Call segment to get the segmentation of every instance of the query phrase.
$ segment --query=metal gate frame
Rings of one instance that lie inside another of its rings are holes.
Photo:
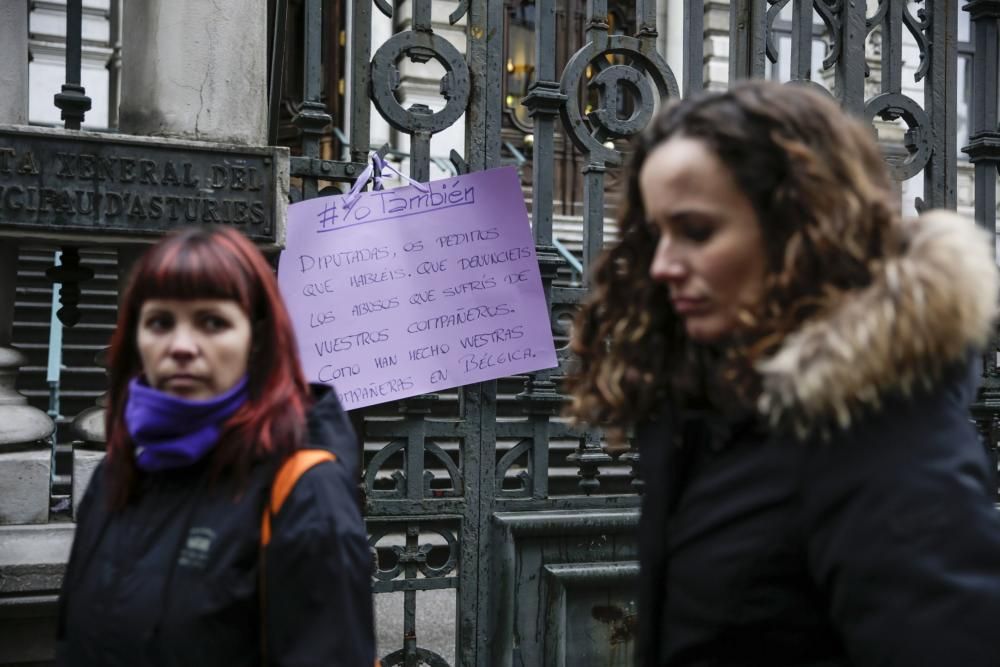
[[[536,78],[523,102],[533,118],[532,228],[561,367],[524,376],[515,399],[498,396],[498,381],[463,387],[454,395],[417,397],[356,417],[367,441],[386,442],[367,462],[364,477],[371,544],[377,546],[389,535],[404,536],[376,576],[375,592],[404,591],[404,646],[382,659],[384,665],[448,664],[417,641],[416,598],[420,591],[457,588],[457,663],[463,665],[562,665],[590,656],[595,664],[629,664],[634,611],[629,605],[636,558],[633,535],[640,501],[636,493],[604,493],[599,470],[614,465],[631,468],[634,491],[642,492],[633,472],[639,464],[637,451],[607,452],[599,430],[572,431],[557,418],[562,402],[557,385],[567,363],[568,320],[587,288],[553,284],[563,262],[552,237],[553,154],[555,133],[562,132],[585,155],[583,274],[603,247],[605,182],[608,169],[621,163],[621,153],[606,142],[635,135],[648,121],[659,98],[678,95],[677,78],[657,51],[657,2],[635,1],[636,27],[631,35],[609,35],[607,0],[588,0],[585,44],[559,73],[553,55],[558,5],[554,0],[535,2]],[[318,196],[321,181],[350,181],[364,168],[369,149],[372,105],[396,131],[410,136],[410,177],[422,181],[430,178],[430,137],[465,118],[465,155],[451,154],[457,172],[476,171],[501,165],[503,0],[460,0],[447,20],[466,23],[467,50],[464,55],[432,29],[432,0],[411,0],[406,4],[361,0],[350,3],[349,162],[321,159],[319,142],[331,120],[321,100],[322,0],[304,0],[304,97],[294,121],[302,132],[302,155],[291,159],[291,176],[302,180],[302,198]],[[834,72],[834,92],[845,108],[867,119],[906,122],[906,153],[889,161],[895,179],[904,180],[923,172],[924,196],[916,208],[956,206],[956,41],[958,2],[881,0],[870,14],[863,0],[731,0],[729,78],[764,77],[766,59],[777,59],[771,35],[778,14],[791,3],[791,80],[810,83],[815,19],[820,18],[829,38],[822,69]],[[976,47],[973,140],[966,149],[977,167],[977,220],[995,233],[996,201],[992,188],[1000,158],[996,84],[1000,0],[974,0],[965,7],[973,19]],[[422,104],[405,108],[397,101],[398,61],[405,56],[420,64],[434,58],[446,71],[440,86],[446,106],[435,113]],[[691,93],[703,87],[705,15],[728,4],[707,0],[684,0],[683,89]],[[577,468],[578,490],[570,495],[551,494],[549,487],[550,443],[561,439],[578,443],[569,463]],[[991,447],[997,446],[1000,387],[994,358],[983,398],[973,410]],[[914,38],[922,59],[915,75],[924,81],[925,99],[914,100],[903,92],[902,31]],[[372,16],[375,9],[390,17],[402,6],[410,9],[409,26],[372,51]],[[866,100],[866,42],[874,31],[882,38],[880,93]],[[574,630],[578,622],[607,625],[605,653],[587,653]],[[601,104],[586,116],[577,105],[584,84],[597,90]],[[619,94],[633,97],[631,118],[617,117]],[[598,618],[594,599],[606,598],[608,618]],[[380,469],[391,468],[392,485],[378,482]],[[580,604],[593,612],[580,616]]]

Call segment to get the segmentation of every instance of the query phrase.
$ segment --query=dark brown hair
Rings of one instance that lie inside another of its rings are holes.
[[[870,283],[872,265],[883,257],[896,236],[886,231],[900,220],[893,185],[870,128],[844,113],[831,97],[804,87],[757,81],[737,82],[728,91],[705,93],[666,105],[637,142],[628,167],[625,194],[618,221],[620,240],[604,252],[593,267],[592,290],[576,319],[571,347],[578,361],[566,381],[572,401],[566,412],[575,419],[595,424],[625,426],[650,417],[669,395],[676,398],[698,381],[689,376],[705,372],[701,361],[707,354],[687,339],[681,322],[670,305],[665,286],[650,280],[649,269],[658,240],[656,227],[647,222],[639,185],[639,171],[654,148],[674,137],[698,139],[729,168],[737,184],[751,202],[761,226],[768,266],[762,298],[754,311],[741,314],[742,328],[720,365],[744,399],[753,400],[754,363],[775,350],[785,336],[836,302],[844,292]]]
[[[254,245],[242,234],[231,228],[220,227],[208,229],[192,228],[170,235],[147,250],[134,266],[119,308],[117,324],[109,351],[110,385],[106,428],[108,445],[107,470],[112,508],[122,508],[134,494],[137,477],[133,444],[123,423],[128,383],[142,371],[137,345],[137,331],[140,309],[147,299],[225,299],[235,301],[249,318],[253,329],[248,371],[249,400],[226,422],[220,440],[211,455],[214,474],[230,471],[238,483],[246,478],[254,461],[269,456],[283,458],[302,445],[305,437],[305,415],[309,390],[300,366],[293,330],[270,266]]]

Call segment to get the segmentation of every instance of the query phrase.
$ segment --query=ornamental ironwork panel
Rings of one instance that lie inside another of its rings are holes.
[[[901,182],[922,174],[923,193],[911,202],[917,211],[935,207],[956,207],[956,36],[959,4],[953,1],[927,2],[920,0],[879,0],[878,4],[840,0],[732,0],[731,9],[732,50],[730,60],[730,79],[766,76],[766,63],[778,61],[775,34],[781,15],[792,14],[785,27],[791,42],[788,80],[830,92],[848,110],[872,122],[880,120],[888,124],[906,124],[900,147],[887,146],[887,162],[894,178]],[[815,67],[813,53],[816,42],[822,43],[825,52],[819,67]],[[919,98],[905,91],[917,85],[923,89]],[[904,48],[917,54],[916,64],[904,56]],[[866,84],[875,84],[876,94],[866,95]]]
[[[352,418],[366,441],[363,480],[371,545],[380,553],[375,593],[402,597],[399,641],[381,650],[384,665],[512,665],[629,664],[634,628],[635,529],[641,485],[634,472],[641,464],[637,450],[609,450],[600,429],[571,429],[560,416],[570,321],[586,292],[588,269],[605,244],[606,201],[630,143],[666,99],[721,85],[718,64],[732,79],[767,76],[824,90],[877,127],[891,170],[913,207],[955,206],[956,113],[955,36],[959,5],[953,2],[814,0],[685,0],[671,39],[684,39],[678,62],[669,67],[662,51],[666,4],[649,1],[461,0],[457,2],[358,0],[335,15],[346,34],[345,53],[324,61],[323,0],[303,0],[294,17],[303,32],[302,97],[289,121],[301,138],[300,151],[291,160],[293,198],[315,197],[352,180],[366,165],[375,123],[386,122],[409,151],[389,153],[408,162],[411,178],[427,180],[433,163],[459,174],[515,162],[523,169],[535,241],[560,367],[355,411]],[[429,646],[420,604],[423,596],[450,590],[456,595],[454,655]],[[574,255],[555,234],[557,194],[569,163],[583,182],[578,221],[582,240]],[[973,123],[979,134],[968,151],[995,177],[996,92]],[[995,61],[997,0],[977,0],[969,5],[976,22],[976,49],[992,37]],[[320,65],[342,59],[345,118],[333,118],[324,103],[324,83],[337,77]],[[407,103],[409,72],[443,71],[435,87],[439,100]],[[461,126],[465,144],[444,157],[432,154],[433,136]],[[322,147],[332,122],[344,149],[338,160]],[[393,27],[389,39],[373,44],[373,27],[388,20]],[[517,63],[506,41],[516,33],[520,48],[533,51]],[[729,53],[705,50],[707,39],[727,38]],[[996,67],[976,62],[977,81],[996,77]]]

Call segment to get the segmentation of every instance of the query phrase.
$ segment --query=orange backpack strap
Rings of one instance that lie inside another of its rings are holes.
[[[264,609],[266,605],[265,582],[264,572],[266,565],[264,548],[269,544],[271,537],[271,518],[279,512],[283,504],[302,475],[315,466],[323,462],[336,460],[336,455],[326,450],[312,449],[303,449],[297,451],[282,464],[274,478],[268,503],[263,513],[261,528],[261,538],[260,586],[261,626],[260,637],[262,664],[266,664],[267,648]],[[381,662],[376,658],[374,667],[381,667]]]
[[[261,527],[261,546],[265,547],[269,544],[271,537],[271,518],[277,514],[302,475],[315,466],[326,461],[336,461],[336,456],[329,451],[318,449],[302,449],[297,451],[282,464],[274,478],[268,504],[263,513]]]

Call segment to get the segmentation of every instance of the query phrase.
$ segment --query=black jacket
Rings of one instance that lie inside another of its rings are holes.
[[[669,409],[637,431],[646,492],[640,526],[639,663],[644,666],[744,665],[817,667],[870,665],[996,667],[1000,662],[1000,517],[994,507],[996,479],[967,411],[981,376],[976,363],[969,363],[968,349],[986,341],[996,302],[996,276],[987,245],[969,250],[950,239],[959,256],[926,245],[951,233],[937,228],[919,232],[907,252],[924,254],[909,270],[909,286],[878,284],[848,299],[842,308],[790,338],[773,358],[760,366],[764,388],[759,408],[745,418],[721,422],[717,415]],[[909,299],[908,289],[922,290],[921,300]],[[888,298],[892,307],[873,306]]]
[[[273,521],[266,568],[266,618],[260,616],[258,577],[260,522],[275,470],[274,462],[255,466],[248,484],[235,500],[227,484],[208,484],[207,465],[148,475],[143,479],[139,500],[118,514],[107,512],[102,466],[97,469],[79,510],[77,530],[60,600],[58,665],[178,665],[257,665],[261,663],[261,627],[265,628],[267,664],[284,666],[333,665],[370,667],[375,662],[370,553],[357,499],[358,442],[336,396],[331,390],[309,413],[309,446],[330,449],[338,460],[320,464],[303,475]]]

